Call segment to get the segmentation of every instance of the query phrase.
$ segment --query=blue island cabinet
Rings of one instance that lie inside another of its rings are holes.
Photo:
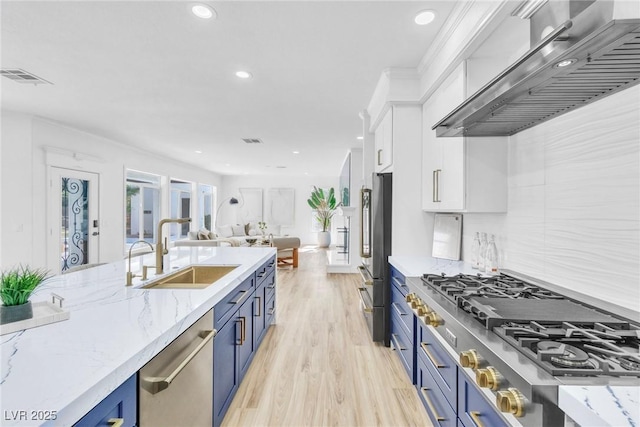
[[[271,321],[270,317],[265,316],[266,311],[265,290],[275,288],[275,258],[267,262],[214,307],[215,327],[218,331],[214,343],[214,359],[213,412],[214,426],[220,425],[246,372],[250,365],[256,350]]]
[[[137,375],[133,375],[97,405],[73,426],[80,427],[103,427],[107,426],[122,427],[134,427],[137,423]]]

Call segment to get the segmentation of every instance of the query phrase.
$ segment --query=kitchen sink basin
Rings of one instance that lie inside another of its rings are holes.
[[[203,289],[213,284],[224,276],[239,266],[221,266],[199,265],[185,268],[175,272],[167,276],[154,280],[141,287],[143,289]]]

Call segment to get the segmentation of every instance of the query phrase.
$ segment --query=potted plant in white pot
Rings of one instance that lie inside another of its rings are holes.
[[[332,187],[326,192],[314,186],[311,196],[307,201],[309,205],[316,213],[316,219],[322,228],[322,231],[318,233],[318,243],[319,247],[329,247],[331,243],[331,233],[330,235],[331,220],[335,213],[335,211],[340,205],[340,203],[336,201],[334,188]]]
[[[38,285],[47,278],[48,271],[40,269],[32,269],[27,266],[19,266],[3,272],[0,276],[0,298],[2,301],[0,308],[0,324],[5,324],[27,319],[33,317],[33,310],[29,298]]]

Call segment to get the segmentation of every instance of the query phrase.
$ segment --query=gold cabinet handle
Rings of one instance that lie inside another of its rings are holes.
[[[214,330],[204,330],[199,333],[199,337],[204,340],[188,355],[182,361],[173,372],[166,377],[144,377],[140,379],[140,386],[152,394],[155,394],[168,388],[171,383],[177,376],[197,355],[215,336],[217,334],[217,330],[213,329]]]
[[[446,368],[447,366],[438,362],[431,353],[429,349],[427,348],[428,344],[429,343],[421,342],[421,346],[425,354],[430,360],[436,368],[443,369],[441,368]]]
[[[258,309],[258,313],[253,315],[256,317],[260,317],[262,316],[261,309],[261,297],[258,296],[254,298],[258,300],[258,305],[257,303]]]
[[[239,316],[238,321],[240,324],[240,341],[237,345],[243,346],[242,345],[244,344],[245,340],[245,326],[246,318],[244,317],[240,317]]]
[[[439,421],[445,421],[446,419],[440,415],[438,413],[430,398],[427,392],[431,389],[424,387],[423,386],[420,390],[430,410],[438,422]]]
[[[112,427],[122,427],[124,423],[124,418],[111,418],[106,422]]]
[[[473,421],[477,427],[484,427],[484,425],[480,420],[481,413],[477,411],[472,411],[469,413]]]
[[[243,291],[245,290],[239,292],[239,294],[241,294],[235,301],[231,301],[230,304],[234,304],[235,305],[240,303],[244,298],[247,294],[247,291]]]

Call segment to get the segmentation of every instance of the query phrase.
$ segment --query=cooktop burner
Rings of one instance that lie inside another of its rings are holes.
[[[634,325],[622,323],[606,324],[585,322],[578,324],[567,322],[532,322],[526,323],[506,322],[492,330],[548,372],[555,376],[568,375],[578,376],[599,375],[622,376],[640,376],[640,329]]]
[[[422,279],[425,284],[433,288],[453,302],[457,302],[459,298],[478,297],[506,298],[519,299],[517,298],[534,299],[563,299],[565,298],[561,295],[505,274],[486,277],[460,274],[455,276],[450,276],[430,274],[425,274]]]

